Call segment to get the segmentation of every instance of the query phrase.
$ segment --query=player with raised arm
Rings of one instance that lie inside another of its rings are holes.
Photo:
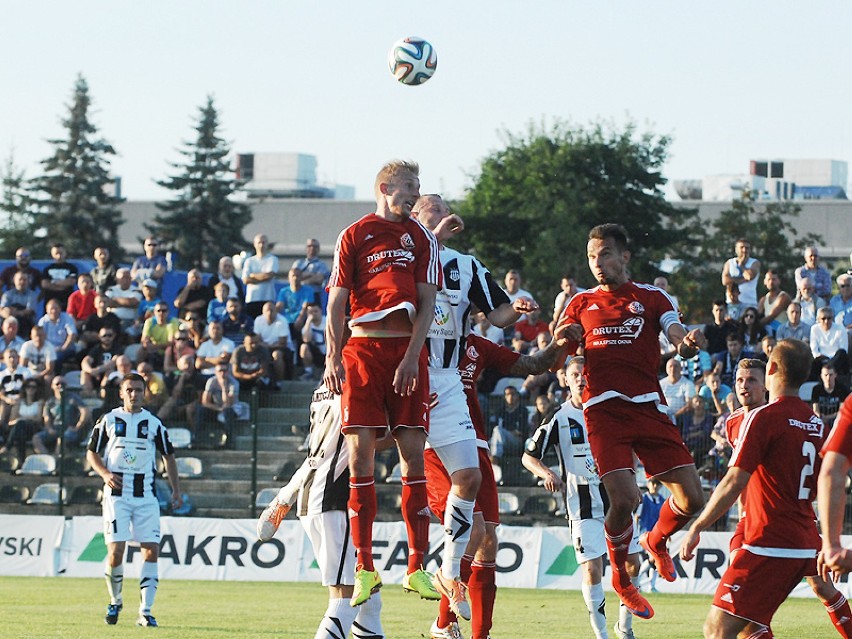
[[[590,623],[597,639],[607,639],[606,617],[604,612],[605,598],[602,585],[603,557],[606,553],[604,518],[607,503],[590,449],[582,407],[582,395],[585,384],[583,373],[585,361],[583,357],[575,356],[568,362],[566,375],[571,394],[554,415],[539,427],[528,441],[522,459],[523,465],[544,482],[544,488],[552,493],[560,492],[564,499],[576,557],[583,570],[582,593],[589,613]],[[633,639],[632,613],[622,604],[614,630],[619,639]],[[635,534],[630,544],[627,568],[634,586],[638,588],[640,562],[638,538]],[[560,468],[560,475],[556,474],[542,461],[546,453],[555,448]]]
[[[151,612],[158,586],[158,560],[160,536],[160,505],[154,490],[157,452],[163,456],[172,492],[171,504],[178,508],[182,503],[176,463],[166,428],[157,417],[142,407],[145,394],[145,380],[137,373],[129,373],[121,380],[119,393],[123,404],[102,416],[94,427],[88,446],[87,459],[92,468],[104,481],[103,513],[105,541],[107,545],[105,576],[110,599],[105,620],[108,625],[115,625],[123,606],[122,592],[124,571],[123,564],[126,542],[132,540],[139,542],[143,561],[140,571],[140,603],[136,625],[156,628],[158,624]]]
[[[311,543],[319,568],[323,585],[328,587],[329,603],[314,639],[341,639],[349,636],[350,629],[355,639],[384,639],[381,621],[381,594],[377,592],[356,609],[351,606],[355,571],[355,551],[352,545],[346,511],[349,494],[349,456],[346,441],[341,431],[341,397],[321,385],[313,393],[310,412],[309,452],[301,466],[261,514],[257,523],[257,536],[263,542],[272,538],[292,506],[296,503],[296,513]]]
[[[431,394],[437,398],[430,411],[430,420],[425,459],[426,475],[429,482],[444,469],[450,474],[451,484],[442,516],[445,532],[442,565],[432,582],[443,597],[436,626],[442,628],[448,626],[448,610],[468,621],[471,617],[461,565],[470,537],[475,501],[481,480],[475,432],[468,408],[459,372],[458,365],[470,327],[469,322],[472,304],[485,313],[493,324],[502,328],[511,325],[524,313],[536,309],[537,305],[530,298],[520,297],[512,303],[484,266],[475,258],[445,246],[444,242],[463,230],[464,224],[460,217],[451,213],[449,208],[439,195],[431,194],[419,197],[411,215],[434,233],[440,244],[440,259],[443,272],[443,285],[437,293],[434,320],[427,335],[426,344],[429,354],[429,381]]]
[[[654,476],[671,491],[654,528],[639,539],[652,558],[661,577],[673,582],[677,575],[666,545],[670,536],[685,526],[703,504],[703,494],[694,461],[676,426],[669,419],[657,376],[660,360],[658,336],[661,330],[684,359],[694,358],[705,339],[700,329],[687,330],[680,321],[676,304],[666,292],[654,286],[630,281],[627,270],[630,254],[626,232],[617,224],[603,224],[591,229],[587,246],[588,264],[599,285],[572,297],[556,328],[556,337],[569,339],[564,350],[573,353],[581,342],[584,346],[586,387],[583,394],[584,412],[592,453],[611,504],[604,521],[614,589],[632,614],[651,619],[654,609],[631,582],[625,565],[633,532],[633,512],[641,499],[634,475],[634,453],[640,458],[649,476]]]
[[[737,444],[725,475],[714,491],[707,505],[684,537],[681,558],[691,560],[703,532],[733,506],[747,485],[743,501],[746,514],[741,549],[736,552],[717,589],[704,628],[705,637],[733,639],[738,636],[769,637],[772,615],[802,578],[817,575],[816,556],[820,543],[812,502],[815,492],[819,459],[817,455],[826,435],[823,423],[798,396],[798,388],[809,376],[812,360],[809,347],[803,342],[785,338],[773,350],[765,371],[770,403],[749,411],[741,425]]]
[[[822,467],[819,477],[818,502],[822,531],[822,544],[821,563],[836,574],[845,574],[852,571],[852,550],[842,547],[841,542],[846,509],[846,483],[852,459],[852,394],[841,405],[834,427],[820,453],[823,459]]]
[[[373,564],[372,529],[377,509],[374,476],[374,456],[376,437],[389,426],[398,446],[403,474],[402,513],[407,529],[409,545],[408,567],[402,587],[434,601],[440,598],[422,564],[429,544],[429,521],[423,453],[428,425],[429,389],[425,340],[434,316],[435,295],[442,282],[437,239],[409,215],[419,196],[419,167],[413,162],[392,161],[380,169],[375,181],[376,210],[343,230],[337,241],[329,286],[326,365],[323,379],[329,390],[342,395],[342,427],[350,453],[350,493],[348,505],[353,539],[358,555],[352,606],[363,604],[383,583]],[[343,345],[347,300],[351,308],[351,338]]]

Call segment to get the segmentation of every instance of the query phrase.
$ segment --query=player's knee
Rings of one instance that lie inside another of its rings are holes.
[[[824,602],[830,600],[837,591],[831,582],[827,581],[815,576],[810,576],[806,578],[808,583],[813,591],[820,600]]]
[[[469,468],[455,471],[452,476],[452,483],[457,489],[455,492],[464,499],[469,500],[475,499],[477,493],[481,482],[481,474],[478,468]]]
[[[595,584],[600,583],[602,576],[602,562],[600,558],[597,558],[583,563],[583,574],[585,583],[594,585]]]

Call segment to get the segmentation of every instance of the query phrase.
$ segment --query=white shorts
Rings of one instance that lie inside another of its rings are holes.
[[[321,575],[323,586],[354,585],[356,558],[356,551],[351,541],[349,520],[346,512],[337,510],[314,515],[300,516],[301,523],[310,540]]]
[[[129,541],[160,543],[160,508],[157,499],[152,497],[141,498],[104,496],[103,503],[104,538],[106,543],[124,542]]]
[[[465,440],[433,448],[445,469],[450,476],[457,471],[465,469],[480,468],[478,449],[476,440]]]
[[[429,368],[430,392],[437,394],[437,405],[429,411],[429,431],[427,439],[427,445],[436,448],[457,442],[476,439],[476,433],[469,412],[463,386],[458,370]]]
[[[596,518],[577,520],[569,520],[570,527],[577,563],[583,563],[604,556],[607,552],[604,524],[604,520]],[[630,543],[628,554],[640,553],[641,548],[638,541],[639,537],[637,526],[633,526],[633,536]]]

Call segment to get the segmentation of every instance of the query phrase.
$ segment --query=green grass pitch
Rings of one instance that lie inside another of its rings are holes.
[[[292,583],[226,582],[162,580],[153,612],[162,626],[157,630],[135,627],[139,583],[129,579],[125,585],[125,608],[117,626],[106,626],[103,620],[107,598],[104,580],[94,579],[0,577],[0,639],[80,639],[138,637],[145,633],[155,633],[158,639],[231,639],[235,637],[311,639],[326,606],[327,590],[318,584]],[[589,639],[593,637],[580,591],[527,590],[499,588],[492,637],[496,639]],[[710,597],[693,595],[649,595],[657,614],[651,621],[635,620],[634,627],[637,639],[679,639],[702,636],[701,628],[710,604]],[[426,637],[437,610],[436,604],[402,592],[400,586],[388,585],[383,590],[383,622],[388,639],[419,639]],[[772,626],[776,636],[804,639],[833,639],[838,637],[820,603],[814,599],[789,599],[778,613]],[[615,594],[607,593],[610,632],[617,613]],[[469,625],[462,623],[463,634],[469,635]]]

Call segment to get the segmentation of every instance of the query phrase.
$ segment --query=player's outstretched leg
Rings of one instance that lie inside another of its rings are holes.
[[[424,599],[438,601],[441,596],[432,583],[432,576],[422,568],[429,542],[429,519],[430,515],[426,490],[426,479],[424,475],[411,475],[402,477],[402,513],[407,529],[409,544],[408,570],[403,580],[403,589],[407,592],[416,592]]]
[[[476,560],[472,564],[471,575],[468,582],[472,607],[471,634],[471,639],[487,639],[492,625],[493,613],[496,597],[496,563]]]
[[[273,538],[283,520],[291,508],[289,504],[282,500],[278,494],[270,502],[260,515],[257,522],[257,536],[260,541],[265,542]]]
[[[654,611],[649,603],[632,583],[626,568],[630,542],[633,536],[633,526],[631,522],[625,530],[614,533],[605,526],[607,547],[612,571],[612,579],[613,587],[621,600],[632,614],[645,619],[653,618]]]
[[[354,589],[351,601],[353,607],[362,604],[370,598],[371,594],[381,588],[382,582],[380,577],[373,564],[372,543],[372,524],[376,516],[377,508],[374,478],[370,477],[350,477],[350,495],[348,506],[350,517],[352,539],[357,551],[358,564],[356,570]]]

